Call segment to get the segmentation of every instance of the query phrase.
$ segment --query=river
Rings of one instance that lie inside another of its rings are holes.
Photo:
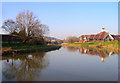
[[[2,81],[117,81],[118,79],[118,54],[116,54],[113,52],[109,52],[97,50],[88,49],[84,48],[76,48],[66,47],[62,47],[58,50],[57,50],[46,52],[24,54],[13,56],[3,56],[2,59]]]

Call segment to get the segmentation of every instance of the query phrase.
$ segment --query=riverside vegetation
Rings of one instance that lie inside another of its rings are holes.
[[[14,55],[20,53],[26,53],[40,51],[38,52],[44,51],[44,52],[52,50],[58,49],[62,46],[56,45],[45,45],[45,43],[46,43],[44,38],[45,34],[48,34],[49,32],[49,27],[45,24],[41,24],[41,23],[37,17],[34,13],[28,10],[27,11],[23,11],[17,14],[19,15],[16,16],[16,20],[9,19],[4,21],[4,22],[1,28],[7,32],[8,32],[9,37],[3,36],[2,39],[2,49],[0,49],[1,54],[4,55],[12,55],[12,54]],[[4,42],[8,42],[9,43],[4,43]],[[16,42],[20,41],[19,42],[19,43]],[[10,43],[13,42],[15,43]]]
[[[116,53],[119,53],[120,55],[120,48],[119,50],[120,46],[120,42],[116,41],[113,41],[109,42],[111,41],[108,41],[104,42],[93,42],[79,43],[62,43],[62,46],[73,47],[80,48],[78,47],[83,47],[92,49],[96,49],[108,51],[112,51]]]
[[[20,43],[17,43],[13,44],[2,44],[2,50],[1,51],[3,56],[6,55],[20,54],[26,53],[37,52],[44,52],[58,49],[62,46],[58,45],[38,45],[31,43],[25,43],[27,44]]]

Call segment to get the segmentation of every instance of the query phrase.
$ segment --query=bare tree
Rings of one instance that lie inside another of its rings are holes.
[[[7,20],[4,22],[2,27],[3,29],[11,34],[15,32],[16,32],[17,29],[16,24],[13,20],[9,19],[10,20]]]
[[[22,11],[24,12],[19,13],[17,17],[16,18],[16,22],[18,26],[19,30],[20,34],[19,32],[21,39],[22,37],[23,42],[25,42],[31,38],[32,36],[32,38],[37,37],[43,36],[43,33],[44,35],[46,31],[47,33],[46,28],[49,28],[45,25],[40,24],[40,21],[36,18],[38,17],[34,16],[33,12],[26,11],[28,12]]]
[[[43,36],[44,34],[48,34],[49,33],[49,29],[47,25],[43,24],[40,24],[40,26],[35,28],[34,31],[34,36],[39,37]]]
[[[20,40],[21,38],[23,43],[24,43],[30,39],[30,38],[35,39],[37,37],[39,39],[41,39],[44,35],[45,34],[49,32],[49,29],[47,25],[43,24],[41,24],[39,20],[37,18],[33,13],[34,12],[24,11],[22,12],[20,12],[16,18],[16,19],[15,23],[13,20],[9,20],[5,21],[2,27],[2,28],[11,34],[17,34],[20,38]]]
[[[68,43],[72,43],[80,41],[78,40],[80,39],[74,36],[70,36],[68,37],[67,38],[64,42]]]

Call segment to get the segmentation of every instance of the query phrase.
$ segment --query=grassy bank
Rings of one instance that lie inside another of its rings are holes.
[[[112,51],[116,53],[119,53],[120,51],[119,47],[120,49],[120,42],[114,41],[110,42],[94,42],[80,43],[62,43],[63,46],[74,47],[78,47],[76,48],[80,47],[84,47],[94,49],[104,50],[108,51]]]
[[[29,44],[25,44],[19,43],[17,44],[3,44],[2,46],[2,50],[1,51],[3,56],[6,55],[19,54],[25,53],[38,52],[45,52],[58,49],[62,46],[54,45],[41,45]]]

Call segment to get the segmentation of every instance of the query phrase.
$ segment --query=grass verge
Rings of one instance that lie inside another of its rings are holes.
[[[92,49],[96,49],[108,51],[112,51],[116,53],[120,53],[120,48],[119,50],[120,46],[120,42],[115,41],[109,42],[105,41],[107,42],[94,42],[80,43],[62,43],[62,46],[74,47],[78,47],[76,48],[80,47],[84,47]]]
[[[0,52],[2,52],[2,56],[6,55],[19,54],[25,53],[38,52],[44,52],[58,49],[62,46],[54,45],[42,45],[30,44],[26,44],[18,43],[16,44],[4,44],[3,43],[2,48]]]

